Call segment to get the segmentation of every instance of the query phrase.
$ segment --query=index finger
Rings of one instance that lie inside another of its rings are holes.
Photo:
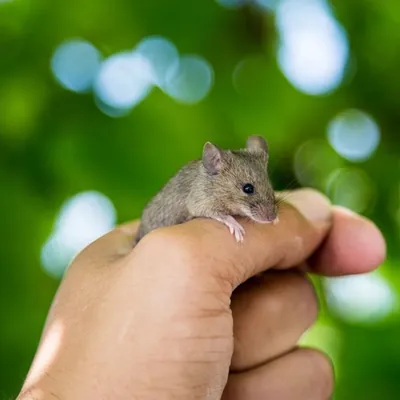
[[[325,237],[331,225],[331,206],[329,200],[319,192],[309,189],[300,189],[290,193],[280,210],[280,222],[276,225],[254,223],[248,220],[238,219],[246,231],[244,242],[239,244],[222,223],[213,220],[197,219],[183,224],[157,230],[145,236],[135,249],[136,255],[143,254],[151,254],[156,251],[159,257],[164,260],[173,258],[175,265],[183,265],[184,269],[189,268],[221,278],[234,288],[251,277],[270,268],[288,268],[296,265],[307,259],[318,247]]]

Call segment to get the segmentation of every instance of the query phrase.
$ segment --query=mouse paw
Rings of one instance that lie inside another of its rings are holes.
[[[240,243],[244,241],[244,234],[245,232],[243,227],[239,224],[237,225],[239,226],[229,226],[230,232],[234,235],[237,242]]]
[[[225,216],[227,217],[215,218],[215,219],[221,222],[226,225],[229,229],[230,233],[234,236],[237,242],[243,242],[244,238],[245,231],[243,227],[231,216]]]

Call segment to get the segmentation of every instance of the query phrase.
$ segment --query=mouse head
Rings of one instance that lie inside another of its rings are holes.
[[[267,171],[269,155],[268,144],[262,136],[249,136],[246,149],[235,151],[225,151],[208,142],[204,145],[202,162],[205,169],[210,178],[210,184],[206,194],[211,197],[212,202],[220,206],[222,212],[247,217],[259,223],[269,223],[277,221],[277,205],[274,192]]]

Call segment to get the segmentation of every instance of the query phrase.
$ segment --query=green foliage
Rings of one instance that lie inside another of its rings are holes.
[[[276,61],[277,34],[273,15],[250,7],[227,10],[213,1],[138,1],[116,0],[55,2],[48,0],[13,0],[0,3],[0,177],[1,186],[0,260],[0,386],[7,397],[18,392],[35,351],[48,308],[59,283],[41,268],[40,250],[50,234],[61,206],[67,198],[84,191],[94,190],[104,194],[113,202],[120,222],[139,217],[143,205],[182,164],[200,155],[203,143],[209,139],[223,147],[242,147],[248,134],[263,134],[270,143],[272,177],[278,190],[308,184],[326,192],[335,201],[347,201],[339,190],[350,190],[348,185],[339,186],[338,198],[327,182],[339,168],[357,168],[368,181],[362,196],[374,195],[362,211],[382,229],[388,242],[389,260],[381,273],[399,294],[400,278],[396,268],[400,265],[400,198],[399,137],[400,81],[397,68],[400,63],[399,42],[400,2],[365,2],[335,1],[335,15],[347,31],[351,56],[344,82],[338,89],[326,95],[314,96],[300,92],[285,78]],[[147,35],[162,35],[173,42],[181,54],[199,54],[213,66],[214,86],[204,101],[191,105],[179,103],[156,88],[124,118],[109,118],[97,108],[92,95],[72,93],[60,87],[52,75],[50,62],[53,52],[62,41],[77,37],[90,41],[105,57],[125,49],[131,49]],[[338,374],[336,398],[340,400],[396,399],[400,390],[400,320],[394,314],[378,322],[366,325],[342,319],[324,306],[319,324],[312,331],[307,342],[324,348],[333,357]],[[328,124],[341,111],[355,108],[366,112],[376,121],[381,133],[381,140],[377,149],[367,160],[357,163],[346,160],[335,152],[326,139]]]

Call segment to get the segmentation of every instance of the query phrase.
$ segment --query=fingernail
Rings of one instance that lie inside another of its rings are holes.
[[[308,220],[318,227],[324,228],[330,224],[332,213],[331,204],[328,198],[316,190],[306,188],[304,189],[298,189],[286,194],[285,200],[293,206]]]

